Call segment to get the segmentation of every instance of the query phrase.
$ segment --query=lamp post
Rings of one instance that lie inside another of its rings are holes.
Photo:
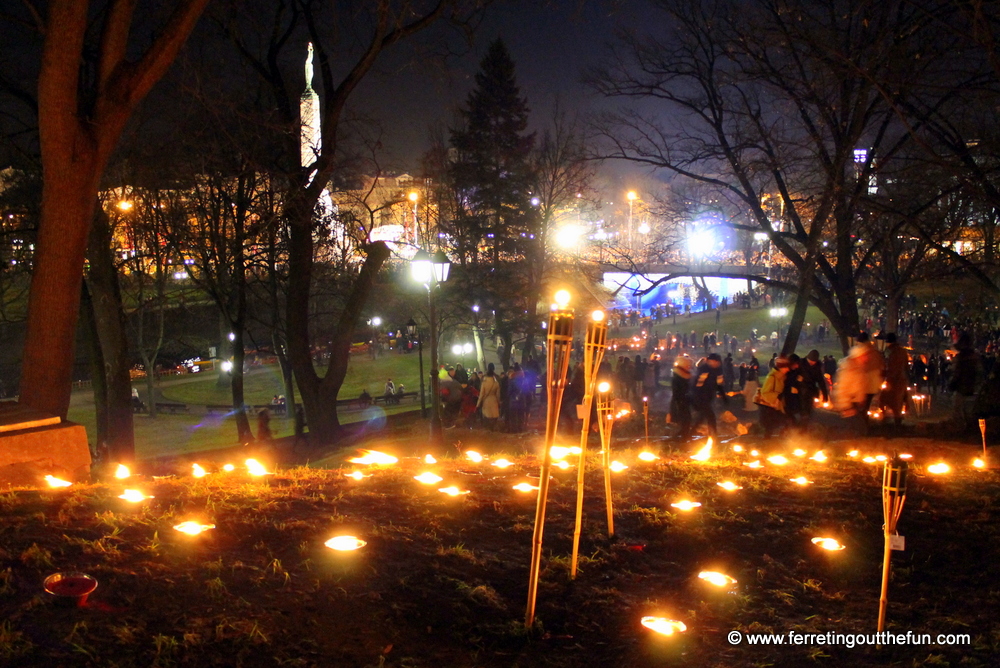
[[[440,397],[438,369],[438,352],[436,307],[434,295],[434,289],[447,280],[450,269],[450,262],[444,252],[439,250],[432,256],[426,251],[420,248],[411,260],[411,276],[418,282],[424,284],[428,292],[431,357],[430,363],[431,369],[430,384],[431,406],[430,441],[432,448],[443,448],[443,430],[440,411]]]
[[[369,325],[371,326],[372,336],[372,340],[370,348],[371,358],[375,360],[377,356],[378,334],[377,329],[382,323],[381,317],[375,316],[369,320]]]
[[[413,242],[415,245],[419,244],[418,211],[418,203],[419,195],[417,191],[413,191],[409,193],[408,198],[413,204]]]
[[[421,411],[421,419],[427,419],[426,410],[425,385],[423,359],[422,340],[418,333],[416,321],[411,317],[406,324],[406,329],[408,334],[411,338],[416,336],[418,345],[419,367],[420,389]]]

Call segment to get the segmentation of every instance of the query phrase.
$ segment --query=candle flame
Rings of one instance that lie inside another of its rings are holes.
[[[207,475],[207,471],[203,467],[196,463],[192,464],[192,476],[196,478],[201,478]]]
[[[867,456],[862,459],[863,462],[868,463],[874,463],[877,461],[874,457],[868,456]]]
[[[365,474],[358,470],[352,471],[354,472],[344,474],[345,476],[354,480],[359,481],[367,477],[372,477],[371,474]]]
[[[469,450],[465,452],[466,458],[470,461],[474,463],[479,463],[483,461],[483,456],[479,453],[473,450]]]
[[[936,475],[945,474],[949,473],[951,469],[949,465],[943,462],[938,463],[934,464],[927,467],[928,472]]]
[[[876,461],[883,462],[887,461],[887,457],[884,455],[878,455],[875,457]]]
[[[510,461],[504,458],[502,458],[493,462],[492,465],[502,469],[506,468],[514,464]]]
[[[540,488],[525,482],[522,482],[512,487],[515,491],[526,492],[536,491]]]
[[[852,450],[847,453],[849,457],[853,458],[857,458],[859,455],[859,451],[855,449],[856,450]]]
[[[825,537],[815,537],[810,540],[815,544],[826,550],[833,551],[839,551],[845,549],[846,546],[839,543],[836,539]]]
[[[751,462],[744,462],[743,466],[744,465],[752,469],[759,469],[763,467],[763,466],[759,461],[755,460]]]
[[[974,468],[981,469],[985,468],[986,465],[984,460],[980,458],[975,458],[972,464]]]
[[[424,458],[424,462],[427,464],[436,464],[437,462],[436,458],[432,455],[431,454],[427,454]]]
[[[231,463],[227,463],[222,467],[224,471],[228,472],[232,472],[235,470],[235,466]]]
[[[471,492],[468,490],[462,490],[455,486],[450,486],[438,489],[439,492],[444,493],[450,496],[456,496],[468,494]]]
[[[118,479],[125,479],[130,477],[131,473],[128,467],[123,464],[119,464],[116,469],[115,476]]]
[[[702,505],[700,502],[695,502],[688,500],[683,500],[678,502],[669,504],[672,507],[682,511],[687,512],[699,507]]]
[[[435,484],[443,480],[443,478],[431,472],[425,472],[417,476],[414,476],[414,479],[424,484]]]
[[[710,458],[712,449],[712,439],[709,438],[705,446],[704,446],[689,458],[693,460],[702,462],[706,461]]]
[[[578,446],[573,446],[569,448],[569,451],[571,455],[577,456],[581,455],[583,451],[581,450],[583,449]]]
[[[668,636],[687,631],[686,625],[682,622],[661,617],[645,616],[641,621],[643,626],[657,633]]]
[[[262,464],[255,459],[246,459],[245,464],[250,475],[255,477],[268,475],[270,474]]]
[[[336,551],[350,551],[359,549],[368,543],[354,536],[348,535],[340,535],[332,538],[325,542],[325,546]]]
[[[789,461],[785,456],[781,455],[776,455],[768,458],[767,461],[775,465],[782,466],[788,463]]]
[[[731,481],[723,481],[716,484],[723,489],[730,492],[739,490],[744,488],[743,487]]]
[[[733,445],[732,448],[733,452],[738,453],[742,453],[745,449],[740,445]]]
[[[737,583],[737,580],[723,573],[711,571],[704,571],[699,573],[698,577],[707,582],[718,587],[728,587]]]
[[[793,455],[797,457],[804,457],[807,453],[806,451],[800,448],[793,450]]]
[[[899,455],[899,458],[903,460],[908,460],[912,459],[913,455],[908,453],[903,453]]]
[[[44,479],[45,479],[49,486],[55,488],[62,488],[71,486],[73,484],[71,482],[57,478],[51,475],[46,475]]]
[[[609,466],[610,470],[616,473],[621,472],[629,468],[628,466],[618,461],[612,461]]]
[[[349,462],[362,465],[391,465],[398,462],[397,458],[388,454],[376,451],[361,449],[362,456],[350,459]]]
[[[798,476],[800,477],[790,479],[790,481],[796,484],[802,486],[806,486],[814,483],[810,480],[809,480],[803,476]]]
[[[561,446],[552,446],[549,451],[550,457],[554,460],[559,460],[563,459],[570,454],[569,448]]]
[[[557,468],[564,470],[569,469],[571,465],[567,462],[563,460],[559,460],[553,464]]]
[[[755,449],[753,449],[750,451],[750,455],[753,457],[759,457],[760,455],[759,451]]]
[[[649,452],[642,452],[637,456],[641,461],[650,462],[660,459],[658,456],[653,453]]]
[[[810,459],[819,463],[823,463],[827,461],[828,457],[824,451],[820,450],[815,453]]]
[[[126,489],[123,494],[118,496],[118,498],[135,503],[143,501],[147,499],[156,498],[152,496],[146,496],[141,491],[134,489]]]
[[[186,521],[172,527],[176,530],[191,536],[197,535],[207,530],[214,529],[216,525],[212,524],[203,524],[193,521]]]

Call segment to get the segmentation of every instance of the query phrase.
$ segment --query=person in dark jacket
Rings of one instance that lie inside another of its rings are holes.
[[[813,349],[809,352],[804,360],[800,361],[799,372],[801,397],[800,414],[800,423],[806,427],[810,422],[817,397],[824,403],[829,402],[829,392],[818,350]]]
[[[667,416],[668,422],[678,425],[679,429],[678,438],[684,442],[691,437],[691,377],[694,364],[691,358],[684,356],[678,356],[674,363],[671,381],[672,393],[669,412]]]
[[[716,395],[720,395],[728,406],[728,398],[724,390],[724,382],[722,372],[722,361],[720,355],[712,352],[705,360],[698,364],[692,382],[691,402],[693,413],[693,426],[697,426],[703,423],[708,427],[709,436],[717,440],[717,429],[716,418],[713,408],[713,401]]]
[[[798,417],[802,412],[803,407],[802,394],[802,388],[804,381],[801,368],[801,360],[798,355],[792,354],[787,357],[788,364],[782,394],[785,416],[784,422],[791,427],[796,426]]]
[[[956,345],[958,351],[955,357],[948,388],[953,392],[953,417],[956,423],[963,428],[967,428],[972,418],[972,403],[977,384],[979,361],[978,356],[973,348],[971,337],[967,332],[962,332]]]

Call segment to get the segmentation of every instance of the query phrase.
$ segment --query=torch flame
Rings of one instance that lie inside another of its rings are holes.
[[[649,452],[642,452],[637,456],[641,461],[650,462],[660,459],[658,456],[653,453]]]
[[[927,472],[938,475],[945,474],[949,473],[951,469],[949,465],[943,462],[940,462],[927,467]]]
[[[325,546],[336,551],[350,551],[359,549],[368,543],[354,536],[348,535],[340,535],[332,538],[325,542]]]
[[[462,490],[455,486],[447,486],[449,487],[439,488],[438,491],[446,494],[450,496],[456,496],[468,494],[471,492],[468,490]]]
[[[716,484],[723,489],[730,492],[739,490],[744,488],[743,487],[731,481],[723,481]]]
[[[718,587],[728,587],[737,583],[737,580],[723,573],[710,571],[704,571],[699,573],[698,577],[707,582]]]
[[[172,527],[176,530],[191,536],[197,535],[207,530],[216,528],[214,524],[203,524],[193,521],[186,521]]]
[[[569,448],[569,451],[571,455],[577,456],[581,455],[583,451],[581,450],[583,449],[578,446],[573,446]]]
[[[250,475],[255,477],[268,475],[270,474],[262,464],[253,458],[245,460],[245,464]]]
[[[504,458],[502,458],[493,462],[492,465],[502,469],[506,468],[514,464],[510,461]]]
[[[708,460],[710,458],[712,449],[712,440],[713,439],[709,438],[705,446],[700,449],[695,454],[691,455],[690,459],[703,462]]]
[[[790,481],[796,484],[802,486],[806,486],[814,483],[810,480],[809,480],[803,476],[798,476],[800,477],[790,479]]]
[[[859,451],[855,449],[856,450],[852,450],[847,453],[849,457],[853,458],[857,458],[859,455]]]
[[[612,461],[609,466],[610,470],[616,473],[621,472],[629,468],[628,466],[618,461]]]
[[[661,617],[645,616],[641,621],[643,626],[655,632],[663,635],[670,636],[676,633],[681,633],[687,630],[686,625],[682,622]]]
[[[699,507],[702,505],[700,502],[695,502],[688,500],[683,500],[678,502],[669,504],[672,507],[682,511],[687,512]]]
[[[119,464],[116,469],[115,476],[118,479],[124,479],[129,478],[131,474],[129,468],[123,464]]]
[[[908,453],[903,453],[899,455],[899,458],[903,460],[908,460],[912,459],[913,455]]]
[[[49,486],[55,488],[62,488],[71,486],[73,484],[71,482],[57,478],[51,475],[46,475],[44,479],[45,479]]]
[[[525,482],[522,482],[512,487],[515,491],[526,492],[536,491],[540,488]]]
[[[466,458],[470,461],[474,463],[479,463],[483,461],[483,456],[479,453],[473,450],[469,450],[465,452]]]
[[[569,448],[561,446],[552,446],[550,449],[550,457],[554,460],[559,460],[563,459],[568,456],[570,452]]]
[[[203,467],[196,463],[192,464],[192,476],[196,478],[201,478],[207,475],[207,471]]]
[[[846,546],[839,543],[836,539],[825,537],[815,537],[810,540],[815,544],[826,550],[833,551],[839,551],[845,549]]]
[[[567,461],[561,460],[553,463],[554,466],[562,470],[565,470],[569,469],[571,465]]]
[[[362,449],[362,456],[348,460],[352,463],[363,465],[391,465],[399,462],[396,457],[377,451]]]
[[[147,499],[154,498],[153,496],[146,496],[141,491],[134,489],[126,489],[123,494],[118,496],[118,498],[135,503],[143,501]]]
[[[443,480],[443,478],[431,472],[425,472],[417,476],[414,476],[414,479],[424,484],[435,484]]]
[[[424,458],[424,462],[427,464],[436,464],[437,462],[436,458],[432,455],[431,454],[427,454]]]
[[[986,465],[984,460],[980,458],[975,458],[973,461],[973,467],[979,469],[984,469]]]

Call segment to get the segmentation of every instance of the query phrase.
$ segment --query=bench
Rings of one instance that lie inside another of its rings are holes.
[[[170,412],[171,414],[175,414],[179,412],[183,412],[185,413],[189,412],[189,408],[187,404],[179,403],[157,402],[155,404],[157,410]]]
[[[385,395],[378,396],[373,398],[375,404],[399,405],[403,399],[412,398],[416,399],[419,395],[419,392],[415,391],[409,391],[401,394],[397,394],[387,398]]]
[[[256,413],[264,409],[268,409],[273,414],[277,416],[284,416],[287,412],[287,404],[264,404],[262,405],[253,405],[253,412]]]

